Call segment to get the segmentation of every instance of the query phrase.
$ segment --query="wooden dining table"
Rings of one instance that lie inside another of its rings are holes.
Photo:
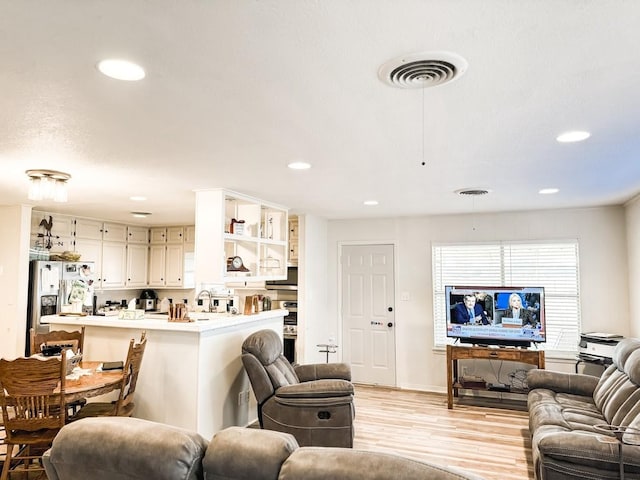
[[[114,391],[120,387],[123,376],[123,370],[95,371],[103,362],[82,361],[78,366],[82,369],[87,369],[91,371],[91,374],[81,376],[76,381],[68,378],[65,381],[65,401],[67,404],[77,400],[93,397]]]

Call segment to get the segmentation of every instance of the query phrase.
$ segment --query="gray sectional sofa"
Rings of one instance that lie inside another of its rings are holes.
[[[453,469],[445,468],[393,455],[336,447],[299,447],[294,437],[288,433],[236,427],[231,427],[220,432],[209,442],[196,433],[161,424],[133,418],[117,417],[84,419],[64,426],[43,458],[49,480],[259,480],[428,480],[482,480],[478,476]]]
[[[564,373],[535,369],[529,371],[527,379],[530,390],[528,396],[529,419],[535,476],[539,480],[574,479],[618,479],[620,458],[618,441],[613,430],[625,429],[628,433],[623,437],[622,454],[625,479],[640,479],[640,339],[624,339],[616,347],[613,358],[613,365],[609,366],[600,378],[588,375]]]

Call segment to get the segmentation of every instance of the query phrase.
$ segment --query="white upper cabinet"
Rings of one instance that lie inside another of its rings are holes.
[[[150,229],[150,243],[154,244],[171,243],[183,243],[184,239],[184,227],[154,227]]]
[[[104,223],[100,221],[87,219],[81,219],[79,218],[75,220],[75,234],[76,238],[102,240],[103,234],[103,227]]]
[[[126,225],[110,223],[104,223],[103,230],[103,240],[106,241],[122,242],[126,242],[128,237],[127,233],[127,227]]]
[[[73,250],[73,233],[74,231],[73,220],[70,216],[59,215],[38,211],[32,211],[31,222],[31,240],[30,245],[32,249],[48,252],[61,252],[69,250]]]
[[[198,284],[215,284],[282,279],[286,278],[286,264],[288,256],[288,208],[222,189],[196,191],[196,200],[195,279]]]
[[[196,243],[195,242],[195,226],[187,226],[185,227],[184,228],[184,242],[190,244]]]
[[[149,255],[147,245],[129,243],[127,246],[127,274],[126,287],[138,287],[145,288],[147,284],[148,259]]]
[[[145,245],[149,243],[149,228],[145,227],[131,226],[127,226],[127,240],[129,244],[133,243],[140,244],[145,244]]]
[[[122,242],[103,242],[102,247],[102,266],[101,270],[102,274],[102,288],[122,288],[126,286],[126,279],[127,253],[126,244]]]
[[[183,243],[184,239],[184,227],[167,227],[167,243]]]

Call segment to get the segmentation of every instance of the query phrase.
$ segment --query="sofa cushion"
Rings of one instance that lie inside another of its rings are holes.
[[[277,480],[282,463],[298,448],[298,444],[292,435],[285,433],[266,430],[258,430],[236,427],[229,427],[214,436],[206,453],[203,463],[206,474],[205,480]]]
[[[207,441],[197,433],[171,426],[134,418],[122,417],[85,418],[65,426],[55,438],[52,447],[44,461],[49,478],[61,478],[65,480],[132,480],[136,479],[173,480],[197,480],[203,478],[202,458],[207,448]]]
[[[302,447],[293,453],[284,463],[280,473],[279,480],[336,480],[360,480],[419,479],[442,480],[480,479],[480,477],[448,467],[446,468],[388,454],[358,450],[326,447]]]

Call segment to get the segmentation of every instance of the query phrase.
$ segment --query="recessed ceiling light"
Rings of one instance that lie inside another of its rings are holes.
[[[303,170],[310,169],[311,167],[310,163],[300,161],[296,161],[288,164],[288,168],[296,170]]]
[[[134,63],[125,60],[113,59],[107,59],[99,62],[97,67],[101,73],[115,79],[129,81],[137,81],[142,79],[146,76],[144,69],[140,66]]]
[[[591,136],[590,132],[583,131],[569,131],[564,133],[563,133],[556,137],[556,140],[561,143],[568,143],[577,142],[585,140]]]
[[[557,188],[544,188],[538,191],[539,194],[554,194],[559,192],[559,189]]]
[[[140,218],[145,218],[151,215],[151,213],[147,212],[131,212],[131,214],[133,217]]]
[[[378,205],[378,201],[374,200],[367,200],[363,202],[364,205],[369,206],[374,206]]]
[[[135,201],[146,201],[147,199],[146,197],[142,196],[132,196],[131,195],[130,200]]]

